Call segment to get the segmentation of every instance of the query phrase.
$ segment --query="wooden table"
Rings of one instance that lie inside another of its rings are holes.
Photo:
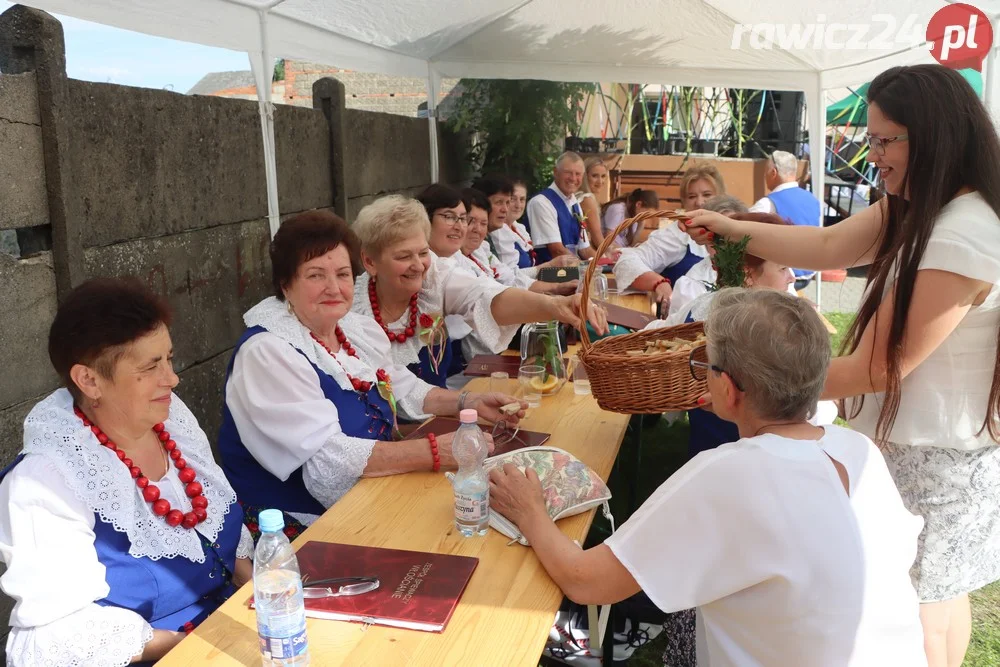
[[[464,538],[454,528],[452,490],[443,473],[431,472],[363,479],[295,542],[296,547],[312,540],[454,554],[480,557],[479,564],[445,632],[438,634],[316,619],[307,620],[311,665],[403,665],[536,666],[563,596],[530,549],[516,544],[507,547],[508,539],[491,529],[486,537]],[[557,394],[543,398],[541,407],[531,409],[523,423],[524,428],[553,434],[548,444],[570,451],[607,481],[626,430],[629,417],[600,410],[592,396],[575,396],[572,383],[566,383]],[[255,615],[245,604],[252,594],[252,584],[246,585],[157,664],[161,667],[197,665],[260,665]],[[594,510],[558,522],[564,533],[582,544],[592,523]],[[488,389],[489,379],[474,379],[467,387],[474,392]]]

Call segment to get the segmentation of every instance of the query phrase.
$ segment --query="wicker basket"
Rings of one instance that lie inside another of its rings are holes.
[[[698,345],[692,351],[668,351],[652,355],[632,355],[628,351],[644,351],[648,342],[679,339],[694,340],[704,331],[701,321],[677,326],[608,337],[592,343],[586,326],[581,329],[581,346],[580,359],[590,379],[592,393],[602,409],[622,414],[648,414],[697,408],[697,399],[708,390],[706,382],[695,380],[691,374],[689,360],[693,354],[696,360],[707,361],[704,342]],[[670,218],[675,220],[683,217],[672,211],[645,211],[634,217],[623,221],[615,231],[607,235],[587,269],[582,288],[584,308],[590,308],[590,294],[598,258],[602,256],[616,237],[632,225],[650,218]]]

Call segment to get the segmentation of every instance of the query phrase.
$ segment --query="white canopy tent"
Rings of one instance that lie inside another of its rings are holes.
[[[566,81],[664,82],[679,85],[804,90],[808,105],[813,191],[822,196],[824,179],[825,127],[824,89],[861,84],[892,65],[933,62],[923,40],[925,25],[948,0],[847,0],[833,8],[821,0],[792,4],[782,0],[624,0],[611,4],[601,0],[333,0],[25,0],[25,5],[138,32],[247,52],[256,78],[264,137],[270,224],[273,235],[279,223],[270,80],[273,57],[300,58],[356,70],[423,78],[428,80],[432,178],[438,175],[434,109],[441,77],[524,78]],[[994,49],[989,56],[985,88],[991,108],[1000,89],[995,83]],[[781,38],[800,35],[797,49]]]

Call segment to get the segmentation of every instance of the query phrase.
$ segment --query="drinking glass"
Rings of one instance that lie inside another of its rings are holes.
[[[542,393],[540,387],[544,381],[545,369],[543,366],[530,365],[520,366],[518,378],[519,382],[519,397],[526,401],[529,407],[540,407],[541,403]]]
[[[504,371],[497,371],[490,374],[490,392],[508,394],[512,393],[511,381],[508,373]]]
[[[583,365],[578,355],[574,355],[570,360],[570,376],[573,382],[574,390],[574,394],[579,395],[591,395],[591,384],[586,369]]]

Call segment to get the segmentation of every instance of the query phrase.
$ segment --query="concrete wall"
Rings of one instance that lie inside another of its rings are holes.
[[[48,216],[42,146],[42,138],[34,73],[28,73],[0,77],[0,144],[3,148],[0,152],[0,229],[10,229],[46,224]]]

